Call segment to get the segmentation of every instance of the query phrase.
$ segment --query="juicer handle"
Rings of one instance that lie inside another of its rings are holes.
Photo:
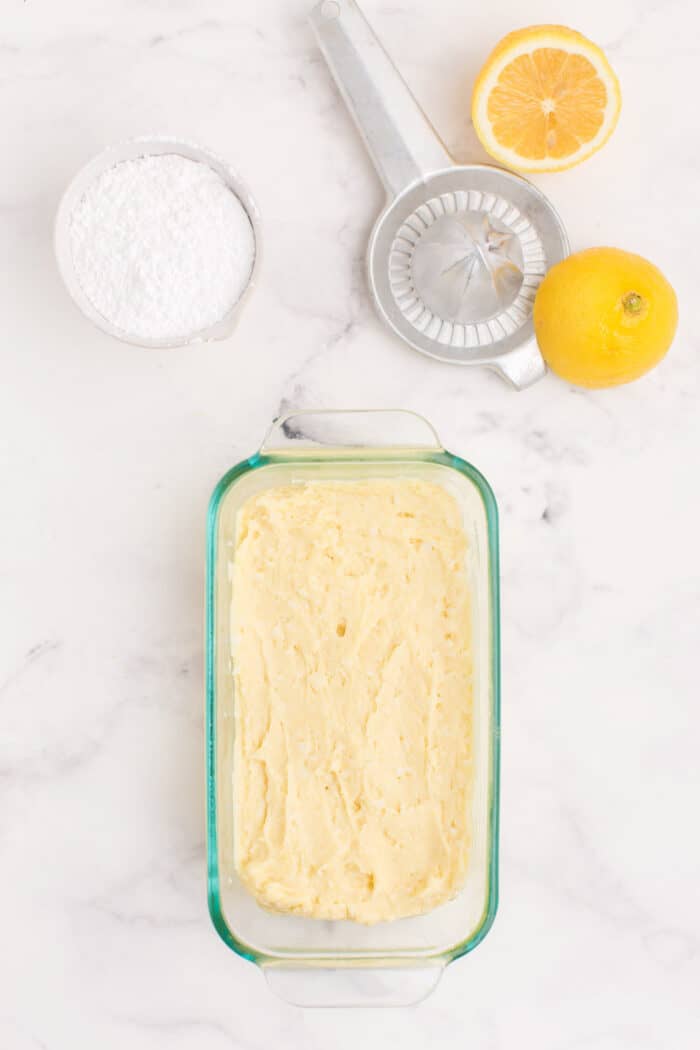
[[[394,196],[429,173],[449,167],[453,162],[442,142],[379,41],[354,0],[322,0],[310,13],[310,20],[322,52],[348,108],[356,123],[389,196]]]
[[[424,1000],[437,986],[445,964],[388,968],[370,967],[363,965],[333,968],[322,968],[273,963],[262,966],[269,987],[280,998],[293,1005],[306,1008],[351,1007],[400,1007],[414,1005]]]
[[[423,416],[409,410],[399,409],[379,409],[313,410],[292,411],[274,420],[260,450],[264,454],[319,448],[348,449],[375,449],[379,448],[442,451],[442,446],[435,430]]]

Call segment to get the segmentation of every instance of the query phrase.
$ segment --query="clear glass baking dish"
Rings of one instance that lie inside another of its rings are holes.
[[[499,765],[499,610],[497,505],[487,481],[469,464],[444,450],[429,422],[412,412],[398,411],[299,412],[276,420],[260,451],[230,470],[216,486],[210,504],[208,522],[206,633],[207,830],[209,908],[214,925],[225,943],[241,956],[259,964],[273,989],[286,1000],[305,1006],[402,1005],[421,1000],[435,987],[445,965],[474,948],[489,931],[497,908]],[[234,695],[229,623],[231,599],[230,568],[238,508],[253,494],[272,487],[311,480],[349,480],[400,477],[426,480],[443,485],[459,502],[468,539],[467,573],[472,603],[472,626],[475,788],[472,801],[473,842],[467,881],[457,898],[425,915],[367,927],[347,921],[328,922],[270,913],[259,906],[237,878],[233,853],[233,727]]]

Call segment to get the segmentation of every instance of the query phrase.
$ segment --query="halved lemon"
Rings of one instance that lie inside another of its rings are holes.
[[[475,129],[484,147],[492,157],[510,167],[527,171],[557,171],[573,166],[597,151],[608,139],[616,125],[621,105],[619,82],[603,51],[580,33],[562,26],[542,25],[514,31],[501,40],[489,57],[476,82],[472,102],[472,116]]]

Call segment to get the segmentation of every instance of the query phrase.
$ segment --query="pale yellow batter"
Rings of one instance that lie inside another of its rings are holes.
[[[369,923],[422,913],[453,897],[464,881],[469,854],[472,739],[469,603],[465,572],[466,539],[456,500],[437,484],[399,479],[394,481],[314,482],[268,490],[248,500],[238,514],[233,572],[232,626],[235,676],[235,745],[234,806],[236,867],[242,879],[261,904],[272,909],[326,919],[347,918]]]

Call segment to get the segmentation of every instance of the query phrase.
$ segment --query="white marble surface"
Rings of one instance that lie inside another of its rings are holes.
[[[606,46],[623,83],[624,105],[620,128],[602,153],[573,172],[538,179],[566,221],[574,249],[606,242],[647,254],[665,270],[678,290],[683,318],[674,348],[658,371],[626,389],[586,394],[551,378],[518,395],[491,374],[434,364],[398,344],[374,318],[365,290],[361,257],[382,192],[306,28],[306,0],[3,0],[0,38],[2,381],[0,844],[0,1047],[4,1050],[178,1050],[458,1046],[495,1050],[692,1050],[700,1044],[700,881],[697,651],[700,618],[698,454],[700,450],[698,261],[696,76],[700,55],[697,7],[689,0],[602,0],[465,5],[464,0],[366,0],[365,9],[458,159],[483,159],[467,120],[470,83],[491,43],[518,23],[554,20],[571,23]],[[204,523],[208,495],[219,475],[258,445],[270,419],[284,407],[408,406],[429,416],[447,445],[482,468],[498,493],[502,516],[504,681],[501,908],[492,933],[475,953],[450,967],[434,997],[415,1011],[301,1012],[272,998],[258,970],[226,950],[209,923],[205,900],[203,805],[202,630]],[[266,240],[260,284],[230,341],[189,351],[148,352],[123,346],[93,331],[68,302],[53,261],[50,230],[59,195],[76,168],[107,143],[155,130],[202,141],[238,165],[260,203]]]

